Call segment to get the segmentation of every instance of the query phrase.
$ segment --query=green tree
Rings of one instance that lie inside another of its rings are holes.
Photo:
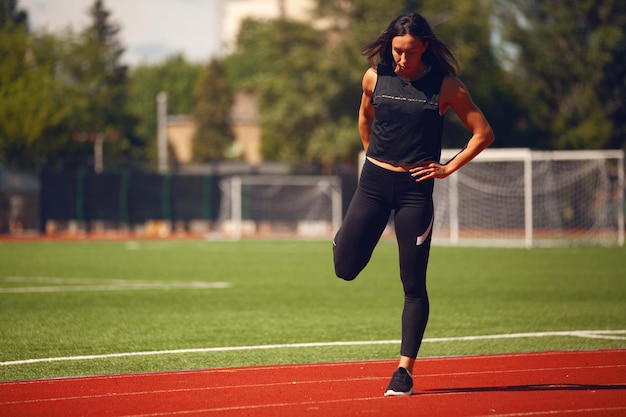
[[[26,27],[28,22],[28,15],[26,11],[18,9],[17,0],[0,0],[0,28],[6,29],[7,28],[18,26]]]
[[[238,51],[226,59],[226,67],[235,88],[244,88],[258,93],[260,98],[262,138],[262,150],[264,158],[293,162],[310,160],[308,145],[312,134],[320,125],[327,110],[323,99],[325,96],[323,78],[317,73],[319,69],[317,59],[324,45],[324,38],[314,29],[308,25],[282,19],[265,22],[247,20],[243,22],[238,41]]]
[[[218,59],[212,59],[206,68],[195,91],[196,105],[194,111],[194,116],[197,128],[193,141],[193,147],[194,161],[209,161],[223,158],[228,148],[232,146],[234,138],[229,121],[229,115],[233,102],[232,94],[229,89],[226,73],[222,64]]]
[[[623,1],[603,0],[582,0],[574,3],[562,0],[513,2],[506,0],[500,0],[498,18],[505,24],[504,37],[513,53],[509,54],[513,62],[511,71],[525,104],[529,110],[529,122],[534,128],[538,147],[561,149],[590,149],[622,147],[626,144],[626,83],[626,5]]]
[[[0,82],[0,164],[25,169],[35,169],[52,144],[45,137],[46,131],[59,124],[68,113],[67,107],[62,100],[62,95],[54,77],[55,55],[59,41],[50,35],[33,36],[27,30],[27,12],[17,10],[16,1],[0,0]]]
[[[113,163],[136,161],[143,158],[143,144],[133,133],[136,120],[131,114],[127,107],[128,87],[127,67],[121,61],[124,50],[118,38],[120,27],[110,20],[110,11],[105,9],[102,0],[96,0],[88,11],[92,23],[76,37],[67,43],[67,52],[63,59],[59,77],[66,85],[68,99],[72,106],[71,115],[65,122],[63,134],[72,136],[68,140],[83,140],[92,141],[96,135],[104,135],[106,141],[115,142],[104,144],[106,166]],[[76,148],[68,143],[63,159],[75,154]],[[86,151],[90,148],[82,146]]]
[[[182,54],[176,54],[168,57],[163,63],[149,64],[140,64],[132,69],[130,75],[129,109],[138,121],[134,134],[146,144],[146,150],[151,166],[156,166],[157,109],[156,98],[159,92],[163,91],[168,94],[168,113],[187,115],[192,113],[195,106],[194,91],[204,68],[202,64],[189,62]]]

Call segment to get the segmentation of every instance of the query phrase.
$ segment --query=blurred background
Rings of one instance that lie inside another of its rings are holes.
[[[592,225],[623,232],[623,151],[626,145],[626,3],[621,1],[493,0],[131,0],[0,0],[0,232],[6,235],[128,233],[162,236],[188,234],[280,232],[328,235],[334,229],[356,186],[361,145],[356,126],[362,76],[368,65],[359,50],[400,13],[418,10],[455,50],[462,69],[460,76],[496,131],[494,148],[588,152],[585,159],[603,161],[593,179],[569,184],[549,206],[560,216],[554,223],[577,232]],[[451,111],[446,122],[443,147],[456,150],[464,145],[469,135]],[[525,178],[523,169],[507,181],[510,189],[521,187],[513,181]],[[488,178],[513,170],[499,164]],[[543,208],[536,208],[535,219],[544,215]],[[504,224],[476,228],[504,229]],[[581,166],[573,166],[569,172],[581,172]],[[554,187],[540,192],[554,195]],[[234,180],[255,177],[263,180]]]

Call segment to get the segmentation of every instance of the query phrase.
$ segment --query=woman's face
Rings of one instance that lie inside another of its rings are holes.
[[[399,75],[412,76],[421,76],[424,70],[424,66],[421,59],[428,46],[428,42],[424,42],[418,37],[408,34],[400,36],[397,36],[392,39],[392,56],[397,66],[396,71]]]

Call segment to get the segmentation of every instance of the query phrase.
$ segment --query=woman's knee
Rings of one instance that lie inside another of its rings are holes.
[[[358,275],[359,274],[349,273],[348,273],[344,271],[338,270],[336,267],[335,272],[336,276],[341,279],[347,281],[351,281],[355,279]]]
[[[357,268],[352,265],[344,259],[338,259],[335,255],[334,264],[334,268],[336,276],[346,281],[351,281],[355,279],[358,275],[362,268]]]

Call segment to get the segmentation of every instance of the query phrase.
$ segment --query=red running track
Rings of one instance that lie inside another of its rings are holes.
[[[171,416],[270,417],[285,416],[310,416],[333,417],[360,416],[380,417],[384,416],[473,417],[579,416],[600,417],[626,416],[626,349],[608,350],[430,358],[417,359],[414,378],[417,393],[410,397],[384,397],[383,392],[396,365],[395,360],[233,368],[24,381],[0,383],[0,413],[1,417],[74,416],[154,417]]]

